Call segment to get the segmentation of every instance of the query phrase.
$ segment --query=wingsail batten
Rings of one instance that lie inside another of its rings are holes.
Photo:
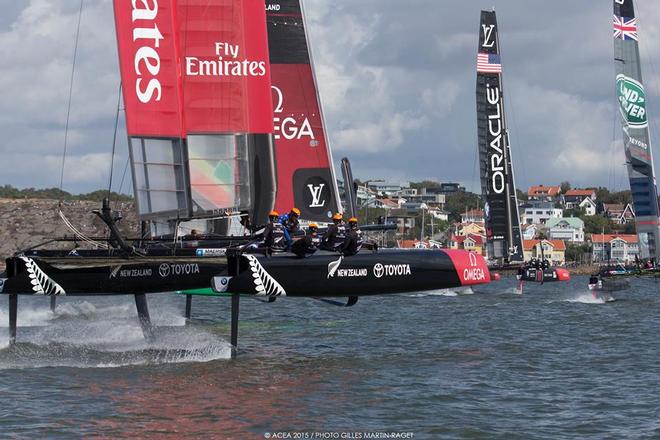
[[[277,163],[277,186],[276,209],[287,212],[293,205],[302,210],[302,217],[310,220],[327,221],[330,215],[338,210],[338,191],[319,98],[300,0],[283,0],[276,2],[266,0],[266,4],[274,115],[274,140]]]
[[[482,193],[485,200],[485,216],[488,254],[492,258],[514,261],[523,261],[523,252],[509,140],[504,111],[502,84],[502,68],[495,11],[482,11],[479,29],[479,43],[477,55],[477,76],[476,91],[479,161]]]
[[[657,199],[657,190],[649,132],[645,90],[643,84],[639,53],[637,20],[634,9],[633,0],[614,0],[613,21],[614,56],[616,71],[616,94],[624,135],[624,143],[629,179],[636,219],[636,226],[640,247],[640,253],[643,258],[653,257],[660,262],[660,211]]]
[[[209,0],[202,3],[192,0],[159,0],[151,2],[131,2],[114,0],[118,44],[135,193],[140,217],[144,220],[183,220],[216,216],[228,209],[248,209],[255,204],[254,175],[249,163],[255,155],[256,138],[270,135],[273,131],[270,73],[265,11],[259,0]]]

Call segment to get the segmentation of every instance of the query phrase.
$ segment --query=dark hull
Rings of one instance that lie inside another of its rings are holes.
[[[489,283],[491,279],[486,263],[481,256],[466,251],[414,249],[407,250],[395,249],[383,249],[376,253],[365,250],[354,256],[345,257],[332,253],[320,252],[310,257],[302,259],[287,255],[269,257],[253,255],[243,255],[229,258],[229,276],[215,277],[213,287],[216,292],[248,294],[269,297],[285,296],[300,297],[344,297],[414,292]]]
[[[570,281],[570,274],[566,269],[560,268],[551,268],[553,267],[545,269],[529,268],[521,268],[517,275],[517,279],[521,281],[532,282],[543,282]]]
[[[112,295],[165,292],[208,287],[213,276],[226,272],[226,258],[169,257],[137,259],[115,258],[90,258],[78,257],[58,258],[12,257],[7,260],[7,277],[2,286],[0,292],[7,294],[58,295],[77,296]]]

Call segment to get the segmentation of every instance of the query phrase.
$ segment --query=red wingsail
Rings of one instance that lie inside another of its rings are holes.
[[[265,9],[261,0],[115,0],[114,4],[121,73],[135,189],[139,213],[143,219],[184,219],[213,216],[227,208],[248,209],[258,196],[251,188],[249,162],[255,155],[258,134],[273,133],[271,84]]]
[[[275,130],[274,134],[277,163],[277,174],[278,186],[276,202],[276,209],[286,213],[293,205],[301,209],[303,219],[327,221],[333,212],[338,210],[337,190],[331,157],[324,126],[305,29],[304,18],[299,0],[288,0],[272,1],[266,0],[266,7],[273,93],[273,99]]]

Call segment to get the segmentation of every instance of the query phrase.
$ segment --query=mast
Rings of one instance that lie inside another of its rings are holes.
[[[275,204],[276,210],[287,212],[293,205],[301,209],[301,217],[307,220],[328,221],[333,213],[340,210],[339,193],[315,75],[308,36],[305,27],[305,18],[301,0],[265,0],[270,58],[275,131],[274,136],[275,153],[277,160],[277,193]]]
[[[479,157],[482,194],[485,200],[485,217],[488,255],[492,258],[514,261],[523,261],[523,251],[519,220],[517,199],[511,158],[509,137],[504,112],[502,72],[496,16],[494,11],[481,11],[477,60],[477,74],[476,91],[478,138]]]
[[[631,191],[635,213],[636,228],[642,258],[655,258],[656,264],[660,259],[660,212],[649,132],[645,92],[643,87],[639,53],[637,21],[634,10],[633,0],[613,0],[614,59],[616,70],[616,91],[624,135],[624,146]]]

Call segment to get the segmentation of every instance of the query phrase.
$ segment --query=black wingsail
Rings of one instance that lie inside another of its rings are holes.
[[[496,16],[494,11],[482,11],[479,32],[479,42],[477,58],[477,75],[476,90],[478,137],[479,158],[482,194],[485,200],[485,223],[487,238],[487,251],[490,258],[507,260],[509,262],[520,262],[524,260],[520,229],[518,207],[511,159],[509,138],[505,120],[502,87],[502,72]]]
[[[639,55],[637,21],[632,0],[614,0],[613,20],[614,52],[616,71],[616,88],[624,134],[624,142],[630,185],[636,218],[636,228],[639,239],[640,253],[643,258],[653,257],[660,262],[660,211],[657,199],[657,191],[649,133],[645,91],[642,82],[642,75]]]

